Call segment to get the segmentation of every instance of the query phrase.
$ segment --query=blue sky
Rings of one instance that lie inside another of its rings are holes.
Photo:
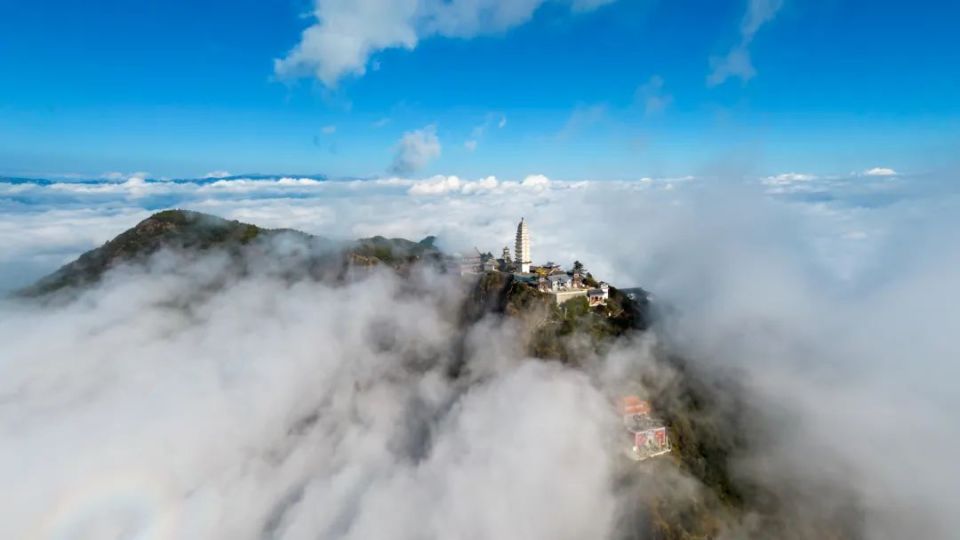
[[[449,12],[420,0],[413,14],[390,14],[397,2],[367,0],[377,18],[349,13],[328,0],[234,1],[99,1],[94,5],[52,0],[37,2],[7,2],[0,10],[0,69],[7,76],[0,88],[0,174],[35,176],[98,175],[111,171],[148,171],[152,176],[192,177],[212,171],[318,173],[339,176],[411,175],[448,174],[518,178],[537,172],[564,179],[687,175],[727,166],[767,175],[795,170],[815,174],[843,173],[881,167],[916,173],[950,168],[960,145],[960,46],[954,27],[960,6],[947,2],[921,9],[899,2],[800,1],[796,0],[664,1],[542,0],[457,2]],[[372,42],[353,66],[338,72],[327,50],[287,70],[274,67],[277,59],[289,58],[306,28],[324,25],[314,14],[328,14],[327,30]],[[716,64],[738,48],[749,55],[752,72],[710,82]],[[383,37],[396,28],[409,28],[417,40],[402,46]],[[396,167],[399,153],[434,145],[402,167]],[[509,11],[521,4],[532,6],[529,17]],[[409,133],[427,134],[408,145],[401,143]],[[360,25],[338,26],[341,20],[360,20]],[[764,15],[750,28],[751,13]]]

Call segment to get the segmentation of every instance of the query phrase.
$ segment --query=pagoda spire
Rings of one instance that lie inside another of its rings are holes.
[[[517,229],[515,247],[515,264],[517,271],[524,273],[529,273],[531,264],[531,246],[529,230],[524,218],[522,217]]]

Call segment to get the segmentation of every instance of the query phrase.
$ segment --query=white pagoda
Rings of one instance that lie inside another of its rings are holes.
[[[529,273],[532,264],[530,250],[530,237],[528,227],[522,217],[518,226],[516,235],[515,252],[515,266],[517,271],[524,273]]]

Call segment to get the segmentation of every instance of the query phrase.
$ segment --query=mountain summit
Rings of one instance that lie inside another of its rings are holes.
[[[423,259],[437,260],[439,252],[433,245],[433,236],[417,242],[397,238],[389,239],[378,236],[360,239],[353,242],[339,242],[291,229],[271,229],[194,211],[174,209],[157,212],[99,247],[84,253],[78,258],[18,293],[22,296],[34,297],[93,284],[100,280],[107,271],[122,265],[144,263],[153,255],[162,250],[195,255],[212,250],[221,250],[238,257],[248,250],[255,249],[277,239],[296,240],[302,247],[309,267],[316,273],[321,270],[328,272],[336,268],[344,270],[347,263],[357,266],[384,264],[398,268]]]

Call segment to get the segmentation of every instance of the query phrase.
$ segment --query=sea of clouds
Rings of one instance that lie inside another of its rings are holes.
[[[287,283],[265,268],[242,279],[232,275],[229,261],[215,256],[189,262],[165,253],[146,269],[118,271],[79,300],[52,310],[7,303],[0,310],[0,502],[0,536],[14,538],[457,538],[600,538],[617,533],[622,501],[612,486],[617,471],[609,439],[617,433],[608,398],[609,373],[588,373],[523,359],[509,325],[479,325],[461,348],[450,325],[462,291],[457,283],[423,274],[417,294],[385,272],[339,289],[313,282]],[[0,181],[0,291],[23,286],[162,208],[181,207],[270,227],[290,227],[333,238],[435,236],[448,252],[493,251],[510,244],[519,216],[530,222],[534,258],[568,264],[578,258],[596,275],[618,286],[644,286],[670,313],[657,327],[657,339],[710,369],[738,372],[750,402],[771,412],[769,424],[755,427],[769,444],[731,463],[739,473],[795,486],[797,505],[831,504],[832,485],[853,491],[864,509],[862,527],[869,538],[950,538],[959,527],[960,473],[953,460],[960,443],[957,393],[960,314],[958,191],[948,179],[874,171],[827,178],[791,173],[768,178],[706,177],[597,182],[556,180],[537,175],[517,179],[437,177],[331,181],[301,178],[157,182],[138,175],[109,182]],[[445,378],[455,350],[465,350],[471,369],[462,381]],[[650,362],[645,348],[618,352],[618,364]],[[203,289],[226,276],[232,285],[209,295]]]

